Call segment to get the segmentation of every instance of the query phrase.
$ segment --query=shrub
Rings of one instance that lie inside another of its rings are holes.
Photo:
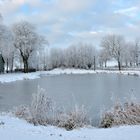
[[[30,122],[35,124],[36,125],[40,124],[41,125],[46,125],[51,123],[51,118],[53,114],[53,104],[52,100],[48,97],[46,91],[43,89],[39,87],[38,88],[37,94],[33,94],[33,96],[31,106],[30,108],[31,118]]]
[[[81,107],[75,106],[73,110],[71,112],[67,113],[63,113],[59,115],[58,124],[59,127],[63,127],[67,129],[65,130],[71,130],[77,128],[83,127],[89,125],[90,125],[90,120],[88,118],[87,113],[84,106]]]
[[[14,114],[17,116],[15,117],[22,118],[28,121],[30,118],[31,117],[29,107],[21,105],[21,106],[18,107],[14,109]]]
[[[134,102],[130,101],[132,102],[127,102],[123,104],[119,104],[121,103],[115,105],[110,111],[105,112],[102,116],[101,122],[100,126],[106,128],[114,126],[125,125],[136,125],[140,124],[140,103]]]
[[[53,107],[52,100],[49,98],[48,97],[45,90],[39,87],[38,88],[37,93],[32,95],[32,101],[30,106],[23,106],[23,105],[16,108],[15,107],[14,113],[18,118],[22,118],[35,125],[44,125],[51,124],[53,121],[53,113],[54,109]]]

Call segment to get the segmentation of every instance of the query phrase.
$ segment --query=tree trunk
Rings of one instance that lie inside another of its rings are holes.
[[[121,54],[119,50],[118,53],[118,57],[117,58],[119,71],[121,70]]]
[[[11,67],[10,71],[13,72],[14,61],[14,57],[13,58],[12,56]]]
[[[118,66],[120,72],[121,69],[121,63],[118,59]]]
[[[28,59],[23,59],[24,67],[24,73],[28,73],[29,72],[28,65]]]
[[[96,60],[94,55],[94,72],[96,69]]]
[[[2,62],[3,60],[1,72],[4,73],[5,71],[5,62],[3,56],[1,54]]]
[[[138,68],[139,63],[138,65],[138,54],[136,57],[136,65]]]
[[[105,69],[107,66],[107,61],[105,61]]]
[[[6,59],[6,71],[8,74],[8,67],[9,63],[8,65],[8,59]]]
[[[129,63],[130,67],[132,67],[132,62]]]
[[[103,69],[103,65],[101,61],[99,64],[100,64],[100,68]]]

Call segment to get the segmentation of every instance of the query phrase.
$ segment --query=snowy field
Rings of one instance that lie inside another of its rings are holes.
[[[53,75],[68,74],[88,74],[103,73],[108,73],[106,74],[113,73],[128,75],[131,75],[140,76],[140,71],[136,70],[130,70],[122,71],[112,70],[114,71],[108,70],[95,70],[97,71],[92,70],[76,69],[53,69],[55,70],[47,71],[42,71],[30,73],[24,74],[26,73],[16,73],[4,74],[0,74],[0,81],[1,83],[12,82],[20,80],[26,80],[40,78],[40,75]]]
[[[33,126],[32,124],[28,124],[26,121],[18,119],[8,115],[5,116],[3,115],[0,116],[0,121],[5,123],[0,125],[0,138],[3,140],[139,140],[140,138],[140,126],[124,126],[113,128],[106,129],[94,128],[86,128],[78,129],[71,131],[67,131],[64,129],[58,128],[51,126],[46,127],[42,126]]]

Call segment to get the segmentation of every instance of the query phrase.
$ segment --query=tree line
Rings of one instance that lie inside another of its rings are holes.
[[[26,74],[32,68],[38,70],[48,70],[61,67],[68,68],[92,69],[96,70],[96,68],[102,69],[107,67],[107,62],[112,60],[117,62],[118,69],[121,70],[123,66],[127,68],[130,67],[138,67],[140,63],[139,59],[140,55],[140,40],[136,39],[133,41],[127,41],[122,35],[114,34],[105,35],[100,42],[100,47],[97,47],[91,44],[83,43],[74,44],[68,47],[54,48],[48,47],[48,42],[45,37],[39,34],[35,26],[27,21],[22,21],[15,23],[9,27],[3,24],[2,20],[2,16],[0,16],[0,52],[3,58],[5,63],[5,67],[6,71],[13,71],[13,69],[22,69]]]
[[[87,44],[81,43],[73,45],[65,49],[59,48],[54,48],[50,50],[49,57],[49,62],[48,67],[53,69],[54,68],[62,67],[71,68],[94,69],[95,70],[96,68],[100,69],[107,68],[107,62],[112,61],[116,61],[117,63],[116,65],[120,71],[123,67],[126,68],[130,68],[139,67],[140,63],[140,40],[138,39],[133,40],[135,41],[127,41],[124,37],[124,36],[116,34],[108,34],[110,35],[105,35],[101,40],[100,45],[100,49],[97,49],[96,46],[90,45],[92,44]]]

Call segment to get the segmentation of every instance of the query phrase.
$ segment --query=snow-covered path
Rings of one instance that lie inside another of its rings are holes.
[[[46,127],[42,126],[33,126],[32,124],[28,124],[26,121],[18,119],[13,117],[7,116],[0,116],[0,121],[2,121],[6,124],[3,125],[0,125],[0,139],[3,140],[139,140],[140,138],[140,126],[124,126],[116,128],[104,129],[91,128],[87,128],[79,129],[71,131],[67,131],[63,129],[50,126]]]
[[[26,80],[40,78],[40,75],[53,75],[68,74],[88,74],[103,73],[114,73],[128,75],[133,75],[140,76],[140,71],[136,70],[130,71],[131,70],[123,71],[114,71],[100,70],[95,71],[93,70],[74,69],[53,69],[55,70],[47,71],[41,71],[30,73],[24,74],[26,73],[18,73],[4,74],[0,74],[0,82],[3,83],[13,82],[19,80]]]

